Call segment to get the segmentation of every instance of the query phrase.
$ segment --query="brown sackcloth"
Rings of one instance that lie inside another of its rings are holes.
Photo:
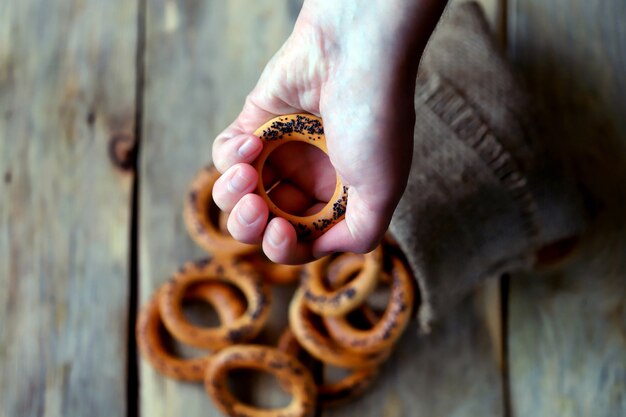
[[[584,218],[577,193],[544,165],[545,158],[539,146],[533,146],[532,123],[529,102],[491,36],[480,7],[474,3],[465,3],[448,10],[431,39],[421,63],[416,94],[416,121],[412,169],[406,191],[394,215],[390,230],[407,256],[418,282],[421,298],[418,316],[421,329],[427,332],[432,322],[485,279],[503,273],[532,267],[538,249],[554,241],[579,234],[583,230]]]

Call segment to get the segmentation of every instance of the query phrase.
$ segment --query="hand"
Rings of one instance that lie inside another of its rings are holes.
[[[223,175],[215,184],[213,194],[216,205],[229,213],[228,230],[238,240],[248,243],[262,243],[264,252],[271,260],[281,263],[303,263],[336,251],[363,253],[372,250],[380,241],[386,231],[395,208],[404,190],[410,168],[413,142],[415,78],[420,55],[445,3],[440,1],[382,0],[367,2],[367,7],[359,8],[355,1],[306,0],[291,36],[268,64],[236,120],[215,139],[212,160]],[[330,162],[313,147],[303,144],[298,147],[285,144],[273,153],[263,173],[266,184],[277,178],[290,178],[273,189],[270,197],[285,210],[296,213],[313,212],[333,194],[336,173],[350,189],[345,219],[312,242],[298,242],[294,228],[285,219],[275,218],[268,222],[268,206],[254,191],[258,176],[250,164],[261,152],[262,142],[251,133],[274,116],[307,111],[323,117]]]

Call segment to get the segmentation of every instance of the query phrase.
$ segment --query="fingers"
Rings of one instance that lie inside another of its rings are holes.
[[[222,211],[231,212],[237,203],[247,194],[253,192],[256,187],[258,179],[258,175],[256,171],[252,166],[242,163],[240,163],[228,169],[215,183],[213,189],[213,198],[216,204]]]
[[[231,212],[227,224],[228,230],[234,238],[244,243],[257,244],[262,242],[264,253],[274,262],[291,264],[307,262],[334,252],[344,252],[365,253],[371,251],[381,240],[390,222],[391,213],[383,209],[371,209],[372,205],[353,187],[350,191],[345,219],[330,229],[313,243],[298,242],[295,230],[289,222],[281,218],[276,218],[267,223],[269,212],[268,206],[259,195],[251,194],[257,186],[258,174],[250,165],[239,163],[227,170],[216,182],[213,189],[213,197],[220,210]],[[270,194],[271,198],[280,205],[285,211],[302,215],[308,215],[318,211],[323,204],[317,203],[309,196],[288,182],[277,184]]]
[[[252,134],[242,133],[229,138],[225,136],[221,136],[221,140],[217,138],[213,145],[213,161],[218,170],[223,173],[235,164],[242,163],[251,163],[260,153],[263,147],[261,140]]]
[[[248,192],[229,191],[229,177],[239,182],[238,175],[245,175],[248,166],[239,163],[217,181],[213,192],[217,192],[216,203],[224,210],[232,210],[227,223],[228,230],[235,239],[248,244],[262,244],[263,250],[268,258],[274,262],[284,264],[299,264],[308,262],[335,252],[367,253],[374,249],[379,243],[387,229],[391,217],[383,210],[371,210],[356,191],[351,193],[345,219],[334,226],[312,243],[298,241],[295,230],[289,222],[282,218],[274,218],[268,224],[269,208],[260,196]],[[311,201],[303,196],[300,204],[296,204],[296,200],[290,200],[296,205],[291,209],[309,214],[318,210],[324,204],[318,203],[310,207]],[[291,186],[281,185],[278,191],[292,193]],[[256,172],[252,169],[252,190],[256,183]],[[223,178],[225,183],[219,183]]]
[[[274,218],[269,222],[263,238],[262,244],[263,250],[267,257],[275,263],[288,264],[302,264],[313,260],[310,243],[303,242],[299,242],[294,228],[288,221],[282,218]]]
[[[244,243],[253,244],[263,243],[263,248],[268,258],[278,263],[293,264],[305,263],[313,259],[310,243],[298,242],[295,230],[291,224],[282,218],[275,218],[267,225],[269,211],[268,206],[260,196],[250,193],[255,189],[258,178],[257,172],[250,166],[246,164],[237,164],[226,171],[216,182],[213,188],[213,198],[220,209],[226,212],[230,212],[226,225],[229,233],[236,239]],[[282,201],[288,211],[303,212],[311,207],[312,201],[307,195],[289,183],[277,185],[271,193],[272,197]]]
[[[237,240],[244,243],[253,244],[259,244],[263,239],[263,235],[267,222],[269,211],[266,203],[262,200],[260,196],[253,194],[247,194],[240,199],[234,207],[228,219],[227,226],[229,233]]]
[[[220,134],[213,143],[212,154],[214,164],[219,171],[223,173],[232,166],[238,163],[250,163],[257,157],[262,148],[261,140],[252,134],[255,130],[269,120],[281,114],[286,114],[296,112],[296,108],[290,106],[266,91],[267,87],[257,85],[247,98],[242,110],[233,123]]]
[[[316,259],[334,252],[342,252],[365,253],[369,252],[377,246],[384,235],[390,223],[392,211],[381,209],[372,209],[368,202],[354,189],[350,189],[345,219],[335,225],[313,243],[312,254]]]
[[[267,224],[269,211],[267,206],[260,196],[253,194],[247,194],[236,204],[228,218],[227,227],[230,234],[239,241],[250,244],[257,244],[262,243],[263,250],[267,257],[274,262],[282,264],[302,264],[314,260],[311,248],[311,243],[299,242],[294,228],[288,221],[282,218],[274,218]]]

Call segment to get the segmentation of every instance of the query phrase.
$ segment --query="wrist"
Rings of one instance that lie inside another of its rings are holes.
[[[352,61],[356,55],[373,55],[386,65],[399,66],[408,71],[414,76],[423,50],[446,4],[446,0],[354,0],[348,1],[326,0],[305,0],[296,25],[296,29],[308,26],[320,31],[320,38],[325,42],[322,46],[329,55],[337,54]],[[389,68],[395,71],[399,68]]]

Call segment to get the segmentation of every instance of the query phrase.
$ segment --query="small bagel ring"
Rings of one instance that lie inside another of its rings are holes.
[[[392,349],[388,349],[373,353],[361,354],[350,351],[339,345],[331,338],[323,334],[316,327],[311,320],[312,313],[305,302],[303,289],[299,288],[293,295],[289,308],[289,325],[294,335],[300,344],[309,354],[323,362],[337,367],[350,369],[369,368],[373,367],[381,363],[389,357]]]
[[[351,325],[345,317],[323,317],[324,324],[332,338],[340,345],[352,351],[362,353],[371,353],[392,347],[402,334],[410,320],[413,309],[414,299],[414,289],[412,277],[407,265],[398,257],[394,256],[391,260],[392,264],[391,277],[391,291],[388,304],[380,320],[374,324],[371,329],[363,330],[358,329]],[[353,271],[348,269],[339,273],[338,280],[347,279]]]
[[[186,381],[201,381],[204,377],[207,361],[210,356],[190,359],[181,359],[169,353],[163,344],[160,332],[160,328],[162,323],[158,305],[159,292],[157,292],[141,310],[138,316],[136,327],[136,335],[137,345],[142,355],[155,370],[164,375],[176,379]],[[216,282],[197,285],[185,294],[185,299],[199,299],[210,303],[215,309],[221,321],[225,323],[232,322],[245,311],[245,305],[234,290],[224,284]]]
[[[326,257],[310,263],[305,266],[301,278],[301,284],[308,307],[313,311],[323,316],[342,316],[361,305],[376,287],[382,266],[382,249],[380,245],[370,253],[364,255],[363,267],[360,273],[351,281],[336,289],[330,290],[325,286],[324,274],[332,257]],[[341,254],[337,259],[341,258]]]
[[[272,347],[255,345],[233,345],[218,352],[209,361],[205,376],[205,390],[223,412],[229,416],[272,417],[303,417],[312,416],[315,408],[317,392],[315,384],[309,370],[294,357]],[[259,370],[271,373],[278,379],[281,386],[288,390],[293,397],[292,401],[286,407],[274,409],[260,409],[242,403],[234,397],[228,389],[227,377],[229,372],[235,369],[250,369]]]
[[[213,165],[199,171],[192,182],[184,203],[183,216],[188,233],[195,242],[206,251],[210,253],[236,255],[250,253],[258,250],[258,245],[251,245],[239,242],[220,228],[224,217],[221,213],[217,226],[212,220],[210,214],[212,209],[217,209],[212,198],[212,190],[215,182],[221,175]]]
[[[380,367],[376,367],[353,370],[350,374],[335,382],[318,384],[317,388],[318,392],[318,403],[325,407],[335,407],[360,396],[372,385],[379,373]],[[289,328],[287,328],[280,337],[278,343],[278,349],[299,359],[306,352],[298,342]]]
[[[271,299],[271,292],[269,287],[252,268],[250,264],[235,258],[227,258],[225,262],[220,262],[215,259],[207,259],[185,264],[163,287],[159,300],[159,307],[164,324],[169,332],[180,341],[195,347],[210,349],[219,349],[230,344],[243,342],[251,339],[259,333],[267,320]],[[187,288],[194,284],[212,281],[226,281],[238,287],[244,295],[248,303],[246,312],[231,323],[226,323],[216,328],[199,327],[192,324],[185,318],[181,308],[182,298]]]
[[[315,214],[306,216],[298,216],[290,214],[280,209],[268,196],[264,186],[262,173],[263,167],[270,153],[282,144],[292,141],[302,142],[315,146],[328,155],[328,151],[321,118],[308,114],[291,114],[274,118],[257,129],[253,134],[261,138],[263,145],[263,149],[253,164],[258,173],[258,183],[256,191],[268,205],[270,211],[274,216],[286,219],[294,226],[299,239],[304,240],[312,240],[318,237],[335,224],[342,220],[345,214],[348,195],[348,190],[337,175],[336,188],[331,198],[324,208]]]

